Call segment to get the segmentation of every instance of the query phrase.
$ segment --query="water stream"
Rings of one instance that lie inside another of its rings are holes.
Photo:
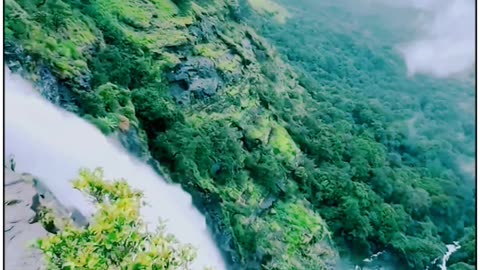
[[[32,84],[5,68],[5,155],[14,154],[17,172],[28,172],[41,179],[65,206],[74,206],[86,215],[93,214],[94,207],[77,191],[72,188],[70,180],[76,177],[80,168],[90,168],[103,167],[106,178],[111,179],[125,178],[133,188],[141,190],[148,205],[142,208],[142,215],[149,224],[158,224],[159,217],[167,221],[167,231],[173,234],[183,243],[190,243],[198,249],[197,258],[192,268],[201,269],[205,266],[212,266],[219,270],[226,269],[225,264],[219,251],[208,230],[205,219],[193,205],[191,196],[176,185],[167,184],[153,169],[132,157],[106,137],[92,125],[75,115],[57,107],[45,100],[33,89]]]
[[[442,262],[440,266],[438,267],[442,270],[447,270],[447,262],[452,254],[461,248],[461,247],[458,242],[453,242],[453,244],[446,245],[447,249],[447,251],[442,258]]]
[[[353,267],[347,267],[348,269],[357,270],[393,270],[397,268],[395,262],[388,259],[388,252],[384,251],[380,251],[364,259],[363,260],[362,265],[358,265],[358,264]],[[455,252],[461,248],[458,242],[453,242],[453,244],[446,245],[447,251],[441,256],[432,261],[431,266],[424,269],[429,270],[429,269],[436,270],[447,270],[447,263],[451,255]]]

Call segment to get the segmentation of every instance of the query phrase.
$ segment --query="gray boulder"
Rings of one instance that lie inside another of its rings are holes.
[[[45,269],[40,250],[30,247],[36,240],[46,237],[49,233],[38,223],[31,223],[37,214],[31,209],[33,202],[33,197],[37,194],[31,183],[24,180],[20,175],[16,174],[9,170],[5,170],[5,196],[4,200],[5,218],[4,224],[5,250],[5,269],[10,270],[15,270],[19,269],[30,270]]]
[[[46,269],[40,250],[33,247],[36,241],[47,236],[51,233],[55,233],[57,229],[47,231],[39,221],[41,211],[47,208],[52,210],[54,214],[60,217],[71,219],[78,226],[88,226],[89,219],[76,209],[63,207],[51,192],[39,181],[30,175],[26,174],[18,174],[9,169],[9,164],[4,164],[5,174],[4,186],[5,190],[4,205],[5,213],[4,211],[5,263],[5,270],[31,270]]]
[[[201,78],[194,80],[190,85],[188,90],[194,92],[197,97],[212,96],[216,93],[217,89],[218,89],[219,81],[217,78],[210,78],[206,79]]]

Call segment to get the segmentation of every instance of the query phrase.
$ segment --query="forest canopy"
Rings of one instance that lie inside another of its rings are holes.
[[[475,124],[473,115],[474,83],[468,80],[436,79],[426,76],[407,78],[405,65],[394,49],[396,42],[410,33],[391,27],[385,20],[389,13],[374,17],[357,15],[344,1],[276,1],[274,7],[255,1],[215,0],[172,1],[168,0],[133,0],[126,3],[109,0],[51,0],[43,1],[7,0],[5,4],[5,56],[9,66],[24,70],[37,83],[51,73],[62,90],[58,104],[89,120],[105,133],[137,134],[141,142],[174,180],[191,193],[206,216],[220,246],[228,255],[231,266],[252,269],[334,269],[339,257],[357,261],[385,249],[394,257],[397,268],[424,269],[447,250],[444,245],[459,240],[464,248],[450,263],[460,265],[474,265],[476,260],[472,247],[475,219],[475,193],[474,176],[466,168],[475,155]]]

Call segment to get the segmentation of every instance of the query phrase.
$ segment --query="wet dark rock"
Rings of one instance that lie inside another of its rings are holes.
[[[74,113],[77,113],[79,109],[75,102],[72,91],[65,85],[57,80],[57,79],[48,67],[44,65],[36,66],[31,57],[32,56],[27,55],[24,49],[20,45],[9,43],[5,45],[5,62],[12,72],[18,73],[23,77],[33,80],[31,74],[33,74],[37,77],[34,81],[36,87],[35,88],[40,90],[41,95],[43,96],[51,102],[65,109]],[[82,77],[80,75],[79,80],[80,86],[86,89],[90,87],[89,83],[90,79],[86,76]]]
[[[215,24],[209,19],[205,17],[200,20],[200,22],[196,24],[189,27],[189,30],[192,35],[200,42],[206,42],[210,41],[215,38],[216,34],[215,33],[216,27],[215,29]]]
[[[196,57],[191,59],[189,64],[191,64],[195,69],[198,73],[201,78],[207,78],[216,75],[215,65],[212,60],[209,59],[205,57]]]
[[[42,95],[48,100],[56,105],[60,106],[70,111],[75,112],[76,108],[73,99],[71,91],[65,86],[59,83],[58,81],[48,68],[44,66],[39,68],[39,73],[40,79],[37,85],[38,85]]]
[[[178,104],[182,105],[186,105],[190,104],[191,100],[190,96],[191,96],[189,91],[185,91],[188,90],[188,86],[187,84],[187,89],[183,86],[177,83],[175,83],[171,85],[170,89],[170,93],[174,98]]]
[[[265,51],[254,48],[254,50],[253,50],[256,57],[259,61],[264,61],[268,60],[268,56],[266,52]]]
[[[77,76],[75,79],[75,80],[78,85],[79,89],[86,91],[91,91],[93,90],[91,86],[91,75],[87,74],[82,74],[81,76]]]
[[[178,73],[173,74],[173,73],[168,76],[169,81],[176,82],[180,82],[182,81],[187,82],[189,81],[189,77],[188,70],[189,69],[185,68],[180,70],[179,69]]]
[[[89,225],[89,221],[78,209],[74,208],[72,210],[71,208],[70,218],[71,218],[73,222],[79,226],[84,227]]]
[[[192,196],[193,203],[198,210],[205,216],[206,222],[211,233],[216,242],[219,246],[228,268],[233,270],[240,269],[245,269],[241,262],[238,251],[236,247],[232,229],[229,227],[224,225],[223,220],[223,215],[221,206],[222,200],[218,194],[206,194],[197,190],[191,189],[187,189]]]
[[[196,98],[201,99],[215,95],[221,86],[222,82],[221,78],[216,69],[213,61],[205,57],[189,57],[187,60],[177,66],[167,77],[170,83],[170,92],[171,94],[179,104],[190,104],[190,93],[193,93]]]
[[[127,131],[121,132],[117,132],[113,135],[127,151],[141,160],[144,161],[149,160],[150,156],[147,143],[143,140],[142,140],[140,134],[139,136],[140,130],[136,127],[131,124]]]

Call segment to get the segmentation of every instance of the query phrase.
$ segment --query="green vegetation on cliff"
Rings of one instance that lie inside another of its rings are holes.
[[[124,3],[108,0],[52,0],[40,1],[6,0],[5,5],[6,58],[10,65],[20,65],[38,80],[45,68],[53,73],[70,97],[67,106],[108,134],[115,131],[126,132],[134,127],[140,131],[152,154],[179,184],[193,195],[233,265],[245,269],[334,269],[338,251],[363,256],[387,249],[407,269],[423,269],[445,251],[444,244],[461,238],[474,222],[474,190],[458,163],[473,156],[474,122],[451,107],[452,96],[469,97],[469,85],[426,78],[406,80],[401,62],[388,44],[358,36],[350,36],[336,18],[344,7],[319,8],[306,1],[269,5],[271,1],[200,0],[196,1],[134,0]],[[470,252],[457,260],[470,264]],[[254,28],[269,39],[276,49],[258,35]]]

